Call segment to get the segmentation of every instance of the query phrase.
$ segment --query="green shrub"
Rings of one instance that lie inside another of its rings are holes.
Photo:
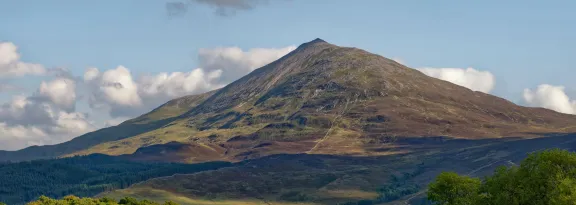
[[[444,205],[498,205],[502,204],[515,205],[537,204],[546,205],[569,205],[576,204],[576,153],[569,152],[564,150],[555,149],[530,154],[519,166],[507,167],[499,167],[492,176],[489,176],[482,180],[459,175],[455,173],[442,173],[429,185],[429,189],[427,195],[429,200],[435,204]]]
[[[54,199],[44,196],[39,197],[37,201],[30,202],[26,205],[161,205],[158,203],[146,200],[142,200],[140,201],[136,199],[131,197],[127,197],[122,199],[117,202],[115,200],[108,198],[102,198],[98,199],[94,198],[82,198],[70,195],[65,197],[59,200]],[[163,205],[179,205],[171,201],[166,201]]]

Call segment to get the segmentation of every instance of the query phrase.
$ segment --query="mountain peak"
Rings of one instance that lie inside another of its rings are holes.
[[[318,38],[317,38],[313,40],[302,44],[302,45],[299,46],[299,48],[303,48],[315,45],[321,45],[330,44],[322,39]]]
[[[322,39],[318,38],[315,39],[309,42],[309,43],[313,44],[311,43],[328,43]]]

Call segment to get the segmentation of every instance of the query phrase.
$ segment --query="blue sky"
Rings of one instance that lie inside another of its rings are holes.
[[[226,16],[218,15],[213,4],[191,3],[184,16],[168,16],[166,9],[166,0],[107,0],[93,1],[59,0],[44,1],[30,0],[0,0],[0,41],[14,43],[21,55],[20,61],[41,64],[47,68],[64,67],[73,75],[81,78],[88,67],[96,67],[102,72],[122,65],[129,69],[133,76],[166,72],[188,72],[203,65],[200,61],[200,49],[238,47],[244,51],[255,48],[270,48],[279,49],[300,44],[318,37],[336,45],[357,47],[391,58],[399,59],[409,67],[452,68],[471,68],[491,73],[495,78],[495,86],[491,93],[518,103],[555,108],[556,102],[547,102],[546,96],[557,96],[559,86],[564,86],[568,104],[572,103],[571,94],[576,88],[576,67],[572,57],[576,52],[576,27],[573,23],[576,19],[576,1],[563,0],[549,1],[530,1],[522,0],[498,1],[494,0],[474,1],[437,0],[433,1],[341,0],[270,0],[264,3],[255,4],[253,9],[239,10]],[[36,93],[41,81],[48,81],[49,77],[32,75],[18,78],[5,78],[0,80],[24,88],[26,93]],[[77,100],[75,112],[89,113],[94,121],[103,121],[113,117],[93,111],[86,101]],[[0,92],[0,103],[8,103],[17,92]],[[532,89],[539,98],[527,99],[523,89]],[[538,85],[550,84],[552,95],[545,89],[538,95]],[[78,99],[87,93],[78,93]]]

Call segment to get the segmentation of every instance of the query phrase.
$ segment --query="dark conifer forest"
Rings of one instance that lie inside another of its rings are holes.
[[[125,188],[133,184],[153,178],[178,174],[187,174],[230,166],[229,162],[214,162],[195,164],[163,163],[155,163],[135,162],[104,155],[90,155],[68,158],[12,163],[6,163],[0,164],[0,202],[8,204],[23,204],[37,199],[43,195],[53,198],[60,198],[69,195],[84,197],[93,196],[99,193],[112,190]]]

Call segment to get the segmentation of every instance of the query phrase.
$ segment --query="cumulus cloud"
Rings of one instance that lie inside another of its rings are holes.
[[[134,76],[128,68],[121,66],[107,70],[100,70],[96,68],[88,68],[81,77],[73,76],[68,70],[60,68],[42,70],[42,73],[51,76],[50,80],[42,81],[34,94],[14,96],[12,101],[0,104],[0,149],[7,150],[14,150],[33,145],[43,145],[60,143],[101,127],[113,126],[149,111],[171,99],[186,95],[203,93],[224,86],[257,68],[267,64],[294,50],[295,46],[281,48],[258,48],[245,51],[237,47],[226,48],[202,49],[199,53],[199,67],[186,72],[167,72]],[[110,119],[94,123],[90,121],[88,114],[76,111],[76,103],[81,99],[86,99],[93,112],[108,113]],[[18,62],[19,57],[12,52],[10,56],[2,56],[2,64]],[[83,94],[85,98],[80,98],[79,93]]]
[[[493,74],[488,71],[480,71],[473,68],[433,68],[426,67],[422,68],[418,68],[418,70],[431,77],[437,78],[443,80],[465,87],[475,91],[478,91],[486,93],[490,93],[495,85],[495,78]]]
[[[87,132],[96,129],[87,119],[85,114],[77,112],[69,112],[59,108],[56,102],[52,101],[39,100],[33,96],[29,97],[17,96],[11,101],[0,106],[0,149],[5,150],[14,150],[33,145],[40,145],[60,143]]]
[[[139,83],[141,90],[140,92],[143,98],[154,98],[160,95],[160,96],[172,98],[190,94],[203,92],[214,89],[222,86],[213,82],[220,77],[222,73],[222,70],[217,70],[207,73],[202,69],[197,68],[189,72],[162,73],[155,75],[147,75],[140,78]]]
[[[255,69],[263,66],[285,55],[296,48],[295,45],[283,48],[256,48],[245,51],[237,47],[225,47],[210,49],[201,49],[198,56],[200,67],[187,72],[178,72],[151,74],[134,77],[128,68],[122,66],[102,72],[96,68],[90,68],[85,71],[83,78],[91,94],[89,101],[92,108],[106,111],[114,118],[134,117],[142,114],[171,99],[187,95],[202,93],[219,88],[245,75]]]
[[[34,145],[40,145],[44,144],[42,139],[48,139],[45,133],[41,130],[35,127],[27,127],[19,125],[15,126],[10,126],[5,123],[0,123],[0,150],[15,150],[26,147]]]
[[[76,112],[75,108],[77,100],[77,83],[73,76],[65,69],[52,69],[43,71],[52,73],[52,79],[46,80],[41,82],[37,90],[32,94],[27,96],[21,95],[14,96],[12,100],[6,103],[0,104],[0,150],[14,150],[33,145],[39,145],[54,144],[63,142],[90,131],[96,129],[89,120],[85,113]]]
[[[199,5],[206,5],[211,7],[215,9],[215,14],[222,16],[230,16],[236,14],[237,11],[253,10],[256,6],[268,3],[268,0],[183,0],[181,1],[176,1],[170,2],[166,4],[166,8],[168,15],[173,16],[180,16],[185,14],[190,6]]]
[[[237,47],[226,47],[207,49],[200,49],[199,54],[199,59],[200,67],[209,72],[216,71],[222,71],[222,76],[219,81],[226,82],[233,81],[257,68],[261,67],[283,56],[296,49],[296,46],[290,46],[282,48],[256,48],[245,51]]]
[[[541,107],[557,111],[558,112],[569,114],[576,114],[576,100],[571,99],[565,92],[565,88],[562,86],[556,86],[547,84],[543,84],[538,86],[535,90],[527,89],[524,90],[523,97],[526,103],[531,106]]]
[[[0,42],[0,77],[11,77],[27,75],[38,75],[43,74],[47,71],[42,65],[38,64],[24,62],[20,61],[20,54],[18,53],[18,49],[16,45],[10,42]]]
[[[89,99],[90,106],[95,109],[105,110],[109,113],[111,117],[117,118],[134,117],[152,109],[157,106],[173,98],[191,94],[202,93],[222,86],[212,82],[220,76],[221,71],[214,71],[206,74],[203,69],[195,69],[189,72],[160,73],[155,75],[145,75],[135,79],[127,68],[120,66],[117,68],[105,71],[101,75],[99,69],[91,68],[86,70],[84,76],[85,83],[90,91],[91,95]]]
[[[97,86],[99,94],[104,97],[106,101],[119,105],[128,106],[138,106],[142,104],[141,99],[138,93],[138,87],[131,74],[129,70],[122,66],[118,66],[117,68],[105,71],[99,78],[97,82],[95,82],[99,84]]]
[[[76,100],[76,90],[75,81],[67,78],[58,78],[48,82],[42,82],[38,91],[39,95],[47,98],[56,105],[61,107],[67,110],[73,110],[75,106]]]

